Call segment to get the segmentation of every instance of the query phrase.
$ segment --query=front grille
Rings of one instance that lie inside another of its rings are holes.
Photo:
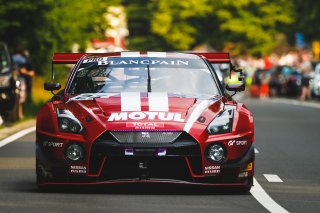
[[[106,163],[110,164],[110,158],[126,158],[129,156],[125,156],[126,150],[128,147],[133,149],[135,155],[128,159],[134,160],[136,158],[146,157],[147,158],[155,157],[163,160],[167,157],[171,159],[178,157],[178,159],[183,159],[184,161],[186,156],[192,168],[193,173],[198,174],[202,174],[202,161],[200,147],[199,143],[195,140],[192,136],[185,132],[176,132],[172,131],[176,136],[176,138],[167,139],[165,142],[146,142],[136,141],[129,143],[123,139],[121,143],[115,136],[126,134],[130,134],[133,132],[117,131],[107,131],[99,137],[92,145],[90,159],[89,174],[97,174],[101,168],[103,164],[103,158],[106,157]],[[166,156],[159,157],[157,154],[158,148],[166,149]],[[160,135],[164,132],[151,132],[151,131],[147,133],[156,133]],[[150,151],[146,154],[140,151],[145,150]],[[139,134],[139,131],[135,132]]]
[[[151,132],[145,131],[147,132],[139,131],[126,132],[124,131],[113,131],[109,133],[120,143],[159,143],[163,144],[170,143],[174,142],[181,134],[183,132],[167,132],[169,131],[163,132],[157,131]]]
[[[154,157],[109,157],[106,162],[103,169],[100,178],[103,180],[132,179],[140,178],[153,179],[172,179],[177,180],[192,181],[191,175],[189,171],[188,167],[183,157],[166,157],[162,158]],[[143,169],[139,168],[139,164],[143,163],[147,167]]]

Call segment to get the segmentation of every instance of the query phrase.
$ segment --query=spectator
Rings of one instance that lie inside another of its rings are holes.
[[[23,108],[22,106],[25,101],[26,94],[26,83],[25,79],[21,73],[21,69],[25,66],[27,60],[26,59],[20,50],[16,50],[13,56],[12,57],[13,61],[19,72],[20,90],[20,94],[18,114],[20,120],[21,119],[23,118]]]
[[[22,82],[23,80],[25,81],[26,89],[26,101],[27,103],[31,103],[32,101],[32,78],[34,77],[35,73],[30,62],[25,55],[21,50],[16,50],[15,53],[12,58],[14,62],[17,66],[18,67]]]
[[[269,87],[270,77],[267,72],[266,70],[262,70],[260,78],[261,80],[260,93],[260,97],[263,98],[268,98],[269,96]]]
[[[311,100],[311,91],[309,85],[310,78],[310,74],[312,70],[312,65],[307,54],[305,53],[304,52],[301,56],[301,62],[300,67],[302,74],[301,84],[302,88],[300,99],[302,101],[304,101],[308,99]]]

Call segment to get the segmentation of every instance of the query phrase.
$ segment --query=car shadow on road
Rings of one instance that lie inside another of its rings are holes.
[[[30,192],[39,193],[55,193],[78,194],[102,194],[125,195],[232,195],[250,195],[250,192],[245,193],[240,190],[230,187],[220,187],[204,186],[196,185],[178,184],[156,183],[141,183],[119,184],[93,185],[82,185],[72,186],[60,185],[48,186],[44,188],[38,189],[35,183],[25,183],[23,188],[21,187],[20,189],[24,189]]]

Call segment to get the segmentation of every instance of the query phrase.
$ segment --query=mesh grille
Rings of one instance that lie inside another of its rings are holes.
[[[137,132],[139,131],[131,132],[127,132],[115,131],[109,133],[120,143],[171,143],[175,141],[181,134],[183,132]]]

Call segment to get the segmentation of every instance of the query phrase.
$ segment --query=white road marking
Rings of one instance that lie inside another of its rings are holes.
[[[140,93],[136,92],[121,92],[121,111],[141,111],[141,102]]]
[[[35,131],[36,129],[35,125],[34,127],[31,127],[20,131],[0,141],[0,148],[20,138],[30,133]]]
[[[149,107],[149,111],[169,111],[168,94],[165,92],[152,92],[148,93],[148,99]]]
[[[259,153],[259,152],[255,147],[254,151],[255,153]]]
[[[267,210],[271,212],[282,213],[288,213],[288,211],[281,206],[272,199],[261,186],[254,177],[254,186],[252,187],[250,192],[259,203],[264,206]]]
[[[264,174],[265,178],[270,182],[283,182],[278,175],[272,174]]]

